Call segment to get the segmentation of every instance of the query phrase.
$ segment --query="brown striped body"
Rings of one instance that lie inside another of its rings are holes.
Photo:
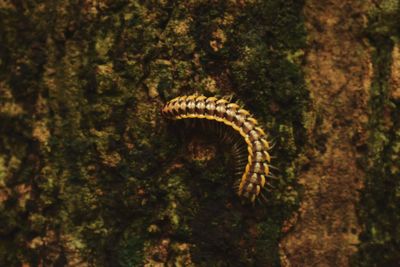
[[[232,128],[236,131],[243,137],[246,144],[248,153],[247,164],[243,172],[239,186],[238,194],[249,199],[253,202],[259,194],[262,187],[264,187],[269,171],[270,156],[268,152],[269,146],[265,132],[258,125],[257,120],[253,118],[249,112],[241,108],[236,103],[231,103],[225,99],[221,98],[200,96],[195,95],[177,97],[166,103],[162,110],[162,114],[167,118],[177,120],[189,118],[190,119],[203,119],[220,122]]]

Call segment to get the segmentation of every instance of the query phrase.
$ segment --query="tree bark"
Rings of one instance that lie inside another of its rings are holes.
[[[398,1],[282,0],[254,1],[127,1],[0,1],[0,266],[394,266],[399,265],[400,178],[400,50],[399,45],[400,9]],[[194,93],[210,95],[230,95],[251,111],[266,131],[275,147],[271,150],[275,179],[270,179],[265,194],[268,201],[254,205],[243,203],[232,188],[235,182],[229,152],[212,138],[202,137],[165,120],[160,113],[163,104],[174,97]]]

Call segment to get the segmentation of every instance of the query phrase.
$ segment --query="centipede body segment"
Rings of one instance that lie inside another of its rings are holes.
[[[238,104],[229,102],[226,98],[207,97],[202,95],[190,95],[177,97],[166,103],[162,110],[162,114],[168,119],[176,120],[193,119],[201,119],[218,122],[230,127],[235,131],[243,138],[247,148],[247,163],[244,168],[239,184],[238,191],[238,195],[247,198],[253,202],[260,193],[260,191],[265,185],[269,172],[270,155],[268,154],[269,146],[265,132],[258,124],[257,120],[246,110],[240,107]]]

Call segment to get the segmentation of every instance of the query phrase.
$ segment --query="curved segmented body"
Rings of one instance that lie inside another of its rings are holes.
[[[269,146],[265,133],[262,128],[258,126],[257,120],[252,117],[250,113],[235,103],[231,103],[227,100],[223,98],[219,99],[215,97],[210,97],[194,95],[177,97],[166,103],[162,110],[163,115],[167,118],[176,120],[185,119],[205,119],[220,122],[231,127],[243,137],[246,144],[248,153],[247,164],[241,178],[239,186],[238,194],[249,199],[253,202],[259,194],[262,187],[264,187],[269,171],[270,156],[268,152]]]

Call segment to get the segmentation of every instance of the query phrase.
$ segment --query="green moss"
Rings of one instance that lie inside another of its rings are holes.
[[[308,97],[297,62],[301,56],[305,37],[302,18],[302,1],[272,1],[247,3],[243,6],[227,1],[217,5],[204,1],[173,3],[169,1],[115,1],[93,5],[89,2],[83,6],[69,0],[57,4],[50,2],[39,4],[29,1],[25,5],[0,9],[4,24],[0,31],[2,41],[0,45],[0,89],[8,92],[1,105],[0,110],[8,110],[10,105],[18,106],[21,111],[0,113],[2,123],[0,144],[1,162],[0,166],[1,188],[11,193],[0,207],[0,264],[6,266],[18,266],[25,262],[31,265],[63,265],[70,256],[97,266],[138,266],[148,259],[158,258],[151,253],[165,236],[171,241],[168,250],[172,262],[183,262],[186,254],[184,247],[189,247],[192,263],[199,266],[256,265],[279,265],[278,245],[283,221],[297,208],[299,200],[294,160],[301,151],[305,132],[302,122],[307,110]],[[275,160],[274,165],[280,169],[279,180],[271,182],[276,189],[267,194],[268,204],[253,207],[240,202],[233,187],[234,178],[226,151],[214,143],[217,153],[208,160],[190,157],[187,148],[190,136],[182,140],[181,133],[166,124],[159,113],[163,101],[177,95],[192,93],[196,91],[212,94],[232,94],[241,99],[265,127],[276,144],[273,155],[284,160]],[[31,134],[37,122],[41,122],[49,132],[48,140],[41,142]],[[21,197],[21,185],[28,186],[30,191]]]
[[[369,20],[369,24],[366,32],[371,40],[375,42],[377,38],[389,38],[393,40],[398,40],[400,33],[398,28],[398,24],[400,19],[399,12],[399,5],[398,1],[394,0],[384,0],[370,9]]]
[[[394,266],[400,262],[398,251],[400,240],[399,228],[400,212],[399,204],[400,174],[398,160],[398,149],[400,142],[399,103],[390,98],[390,92],[389,82],[394,42],[399,36],[398,28],[399,18],[399,6],[397,1],[383,1],[380,7],[371,11],[370,22],[367,33],[374,48],[373,53],[374,77],[371,89],[371,99],[370,104],[372,111],[369,124],[370,132],[370,139],[368,143],[368,159],[361,163],[367,170],[367,179],[361,195],[361,204],[359,208],[359,215],[363,230],[360,236],[359,252],[353,257],[353,264],[357,266]]]
[[[5,185],[5,179],[6,175],[7,171],[6,173],[7,170],[5,166],[4,158],[1,155],[0,157],[0,187],[4,187]]]

